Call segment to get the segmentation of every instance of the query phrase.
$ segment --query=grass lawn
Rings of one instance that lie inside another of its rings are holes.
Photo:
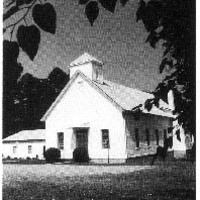
[[[33,199],[38,200],[47,199],[51,200],[72,199],[139,199],[170,199],[178,199],[182,200],[189,199],[195,199],[195,166],[189,162],[173,161],[164,163],[157,162],[155,166],[150,166],[146,165],[141,166],[129,165],[113,165],[109,166],[103,165],[64,165],[48,164],[32,165],[10,164],[5,164],[3,167],[3,200],[10,199],[19,200]]]

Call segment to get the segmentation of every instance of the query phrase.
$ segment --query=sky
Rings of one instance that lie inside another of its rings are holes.
[[[124,7],[117,3],[114,14],[100,7],[100,11],[99,16],[92,27],[84,13],[85,6],[79,5],[77,0],[61,0],[57,1],[52,1],[52,3],[55,7],[57,15],[57,26],[55,35],[41,31],[41,41],[38,53],[33,62],[29,59],[25,53],[21,52],[18,61],[21,62],[24,69],[24,73],[30,73],[39,78],[46,78],[53,68],[58,67],[68,73],[68,67],[70,63],[85,52],[87,52],[104,63],[103,70],[105,79],[130,87],[137,88],[146,91],[152,91],[163,77],[159,73],[159,65],[161,61],[163,49],[160,44],[154,49],[147,43],[145,43],[148,33],[146,31],[142,22],[136,22],[136,13],[138,6],[138,0],[129,0],[125,7]],[[28,23],[32,23],[29,19]]]

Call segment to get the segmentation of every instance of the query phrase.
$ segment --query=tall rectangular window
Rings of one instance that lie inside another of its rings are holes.
[[[109,130],[107,129],[103,129],[101,130],[102,132],[102,148],[107,149],[105,148],[110,148],[109,135]]]
[[[13,154],[16,154],[17,150],[17,146],[13,146]]]
[[[159,133],[158,129],[155,130],[156,140],[156,144],[159,145]]]
[[[135,128],[135,137],[136,143],[136,147],[139,147],[139,129],[137,128]]]
[[[179,128],[176,132],[176,136],[179,141],[181,142],[180,131],[180,130]]]
[[[65,133],[61,132],[56,133],[58,134],[58,149],[63,150],[64,148],[64,134]]]
[[[43,146],[43,156],[45,156],[46,146]]]
[[[28,147],[28,154],[31,154],[32,152],[32,146],[30,144]]]
[[[164,129],[164,140],[167,139],[167,131],[168,130]]]
[[[146,135],[147,145],[150,146],[150,140],[149,129],[146,129]]]

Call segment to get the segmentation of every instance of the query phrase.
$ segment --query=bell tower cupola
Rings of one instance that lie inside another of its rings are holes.
[[[70,73],[70,80],[76,72],[79,71],[85,75],[88,78],[93,81],[100,82],[98,83],[103,83],[103,71],[102,69],[103,63],[87,53],[84,53],[84,54],[75,60],[71,63],[70,63],[69,67]]]

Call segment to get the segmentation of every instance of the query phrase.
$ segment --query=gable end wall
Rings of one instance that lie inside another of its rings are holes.
[[[75,147],[75,138],[73,134],[73,127],[85,127],[89,128],[88,139],[88,146],[90,158],[95,159],[107,159],[108,155],[108,150],[102,148],[102,136],[101,129],[109,129],[110,141],[110,158],[117,159],[126,159],[125,140],[125,124],[122,115],[121,111],[111,102],[99,92],[80,76],[78,76],[62,98],[48,117],[46,121],[46,136],[47,148],[52,147],[57,147],[57,132],[64,132],[64,144],[65,148],[63,152],[61,153],[63,158],[71,159],[73,151]]]

